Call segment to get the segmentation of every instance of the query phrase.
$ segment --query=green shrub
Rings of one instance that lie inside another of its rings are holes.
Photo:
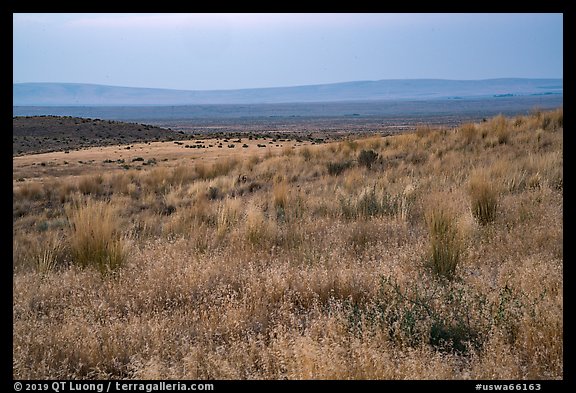
[[[376,187],[365,189],[360,195],[357,201],[356,208],[357,212],[360,217],[372,217],[381,215],[383,211],[383,206],[376,192]]]
[[[382,276],[377,297],[373,303],[364,305],[358,304],[349,304],[348,326],[351,331],[379,328],[386,331],[392,344],[401,347],[420,347],[424,344],[430,345],[433,349],[443,352],[466,354],[470,348],[481,349],[492,325],[491,315],[494,305],[488,302],[485,296],[457,282],[451,282],[447,284],[418,279],[401,285],[395,278]]]

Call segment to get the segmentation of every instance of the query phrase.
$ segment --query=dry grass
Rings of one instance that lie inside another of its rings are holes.
[[[96,268],[100,273],[105,274],[120,268],[125,262],[127,255],[124,242],[120,235],[115,210],[109,203],[105,202],[79,199],[68,209],[67,214],[71,227],[69,242],[72,254],[73,263],[83,268],[90,267]]]
[[[432,206],[427,216],[427,221],[430,240],[430,256],[429,263],[433,271],[436,275],[450,279],[454,278],[461,256],[461,248],[458,230],[454,217],[452,217],[450,212],[436,206]]]
[[[469,191],[471,198],[471,208],[473,216],[477,219],[480,224],[485,225],[494,221],[496,217],[498,206],[498,192],[485,174],[480,173],[476,173],[471,176],[469,187]]]
[[[59,165],[41,167],[37,177],[13,182],[13,374],[16,379],[524,379],[563,379],[563,114],[561,109],[508,119],[503,116],[453,130],[421,127],[417,133],[352,140],[324,145],[259,150],[256,146],[195,151],[194,159],[180,158],[142,167],[106,172],[87,166],[85,172],[62,172]],[[378,156],[369,169],[357,162],[360,153],[371,149]],[[39,158],[18,157],[16,170],[29,171],[28,163]],[[345,169],[330,169],[329,163],[346,163]],[[209,155],[235,150],[227,156]]]

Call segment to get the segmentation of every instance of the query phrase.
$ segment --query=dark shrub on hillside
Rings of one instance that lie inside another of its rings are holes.
[[[378,157],[378,153],[377,153],[372,150],[362,150],[359,155],[358,158],[358,163],[363,166],[367,167],[369,170]]]
[[[333,176],[337,176],[347,169],[351,167],[351,162],[347,161],[343,161],[345,162],[338,162],[332,163],[332,162],[327,164],[327,169],[329,174]]]

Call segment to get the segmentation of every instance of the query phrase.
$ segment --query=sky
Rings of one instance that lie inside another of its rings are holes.
[[[163,88],[190,90],[212,90],[293,86],[367,80],[436,78],[462,80],[512,77],[527,78],[563,78],[563,14],[557,14],[321,14],[242,14],[102,14],[14,13],[13,18],[13,83],[39,82],[91,83],[117,86]]]

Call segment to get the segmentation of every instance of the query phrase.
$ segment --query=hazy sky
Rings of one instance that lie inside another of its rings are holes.
[[[13,14],[13,82],[62,82],[91,83],[122,86],[185,89],[227,89],[302,85],[364,80],[417,78],[476,79],[508,77],[563,78],[563,14],[62,14],[41,14]]]

